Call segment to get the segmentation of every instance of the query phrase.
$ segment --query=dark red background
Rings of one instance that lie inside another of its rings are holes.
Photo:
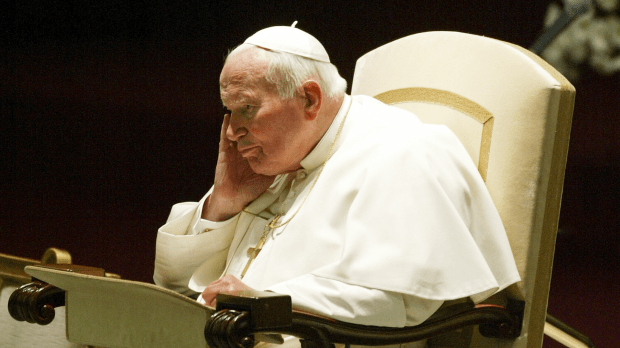
[[[156,230],[165,220],[172,203],[199,199],[211,185],[222,110],[218,96],[217,80],[225,51],[259,29],[274,25],[290,25],[293,21],[322,41],[342,74],[350,83],[356,59],[366,52],[395,39],[422,31],[453,30],[488,36],[529,47],[540,33],[548,1],[517,2],[488,0],[446,1],[317,1],[288,3],[284,1],[97,1],[93,0],[53,1],[16,1],[0,14],[0,84],[2,180],[0,184],[0,252],[39,259],[46,247],[55,246],[71,251],[75,263],[99,266],[130,279],[151,282]],[[581,80],[576,82],[577,96],[549,308],[549,312],[585,333],[600,347],[615,347],[619,338],[615,323],[620,322],[618,198],[620,169],[618,76],[601,77],[585,67]],[[544,347],[559,347],[547,340]]]

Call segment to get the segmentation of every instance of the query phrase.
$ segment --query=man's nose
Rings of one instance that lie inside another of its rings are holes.
[[[228,127],[226,131],[226,137],[231,141],[237,142],[241,137],[245,136],[248,132],[247,128],[239,122],[239,117],[231,115],[230,120]]]

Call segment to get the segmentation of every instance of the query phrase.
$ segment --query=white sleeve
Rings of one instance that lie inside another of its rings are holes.
[[[392,327],[398,327],[418,325],[428,318],[444,303],[440,300],[429,300],[414,296],[353,285],[342,282],[308,274],[273,286],[268,289],[277,293],[291,295],[294,309],[317,314],[338,320],[355,324]]]
[[[208,261],[211,266],[209,277],[219,278],[224,269],[229,246],[233,238],[238,215],[224,222],[213,222],[200,219],[203,198],[200,203],[182,203],[174,206],[167,223],[160,228],[157,235],[155,265],[153,277],[155,284],[181,293],[188,294],[192,292],[188,287],[189,280],[197,268]]]

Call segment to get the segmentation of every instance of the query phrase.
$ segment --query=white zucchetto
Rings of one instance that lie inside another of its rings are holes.
[[[291,27],[281,26],[270,27],[259,31],[247,39],[244,43],[253,45],[275,51],[289,53],[324,62],[330,62],[329,57],[325,49],[322,45],[315,37],[301,30],[294,27],[295,23]]]

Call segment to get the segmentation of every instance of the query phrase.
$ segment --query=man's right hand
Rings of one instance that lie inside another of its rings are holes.
[[[275,176],[267,176],[255,173],[251,168],[246,159],[244,159],[236,149],[236,143],[227,138],[226,133],[230,120],[230,114],[225,114],[220,135],[219,151],[215,174],[214,185],[212,193],[205,203],[202,214],[202,218],[212,221],[223,221],[228,219],[240,212],[243,208],[263,193],[273,182]]]

